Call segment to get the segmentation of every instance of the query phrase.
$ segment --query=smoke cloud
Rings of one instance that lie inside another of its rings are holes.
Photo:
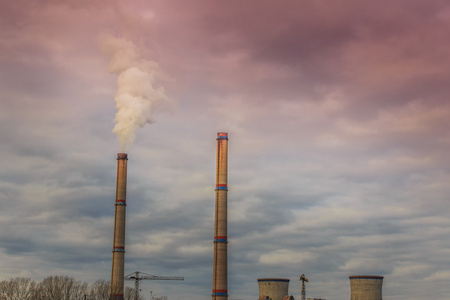
[[[118,86],[115,97],[117,112],[115,116],[115,125],[112,131],[117,134],[120,145],[120,151],[125,153],[128,146],[134,142],[137,129],[153,122],[152,116],[156,108],[161,106],[161,104],[170,102],[165,92],[164,88],[159,82],[162,76],[159,66],[156,62],[140,58],[139,54],[140,50],[134,43],[128,40],[111,36],[104,36],[101,40],[101,45],[102,51],[110,57],[110,61],[108,69],[110,73],[118,74]]]

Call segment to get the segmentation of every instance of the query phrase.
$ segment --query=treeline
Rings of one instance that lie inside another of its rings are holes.
[[[65,276],[49,276],[39,282],[26,278],[15,278],[8,280],[0,281],[0,299],[3,300],[109,300],[110,292],[110,281],[98,280],[91,284],[84,282],[78,281],[71,277]],[[139,299],[135,299],[135,293],[134,289],[130,287],[126,287],[124,293],[125,300],[144,300],[144,297],[140,296]],[[154,300],[167,300],[166,296],[158,298],[154,298]]]

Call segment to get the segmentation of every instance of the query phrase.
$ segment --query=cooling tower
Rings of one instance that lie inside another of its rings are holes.
[[[228,293],[227,286],[228,282],[227,271],[227,190],[227,173],[228,139],[228,133],[219,132],[217,135],[217,149],[216,172],[215,205],[214,247],[213,272],[212,300],[228,298]]]
[[[382,285],[384,277],[380,276],[366,275],[355,275],[353,276],[349,276],[350,281],[351,295],[351,300],[382,300]]]
[[[268,296],[270,300],[283,300],[284,297],[290,295],[288,294],[289,284],[290,279],[276,278],[261,278],[257,279],[259,287],[259,299],[266,299]]]
[[[126,206],[127,167],[127,162],[128,158],[126,153],[119,153],[117,156],[117,175],[116,192],[115,211],[114,232],[112,265],[111,282],[111,287],[110,300],[120,300],[124,299],[124,267],[125,245],[125,228]]]

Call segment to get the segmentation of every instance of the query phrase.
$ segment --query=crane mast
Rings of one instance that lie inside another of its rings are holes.
[[[174,276],[161,276],[153,275],[137,271],[132,273],[125,276],[124,278],[127,280],[135,280],[135,300],[139,300],[139,293],[140,289],[139,286],[139,282],[142,280],[184,280],[184,277]]]
[[[305,276],[303,273],[300,277],[300,281],[302,282],[301,299],[302,300],[306,300],[306,293],[305,282],[309,282],[309,281]]]

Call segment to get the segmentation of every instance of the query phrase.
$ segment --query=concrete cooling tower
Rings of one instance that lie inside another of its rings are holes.
[[[349,276],[350,281],[351,295],[351,300],[382,300],[382,285],[384,277],[380,276],[366,275],[355,275],[353,276]]]
[[[289,283],[290,279],[276,278],[261,278],[257,279],[259,287],[259,298],[264,300],[268,298],[270,300],[283,300],[285,296],[288,296]]]

